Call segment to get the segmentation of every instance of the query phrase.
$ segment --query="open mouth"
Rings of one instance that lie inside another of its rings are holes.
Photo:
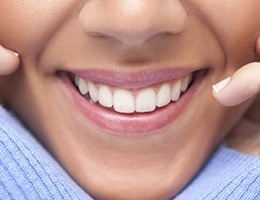
[[[146,88],[134,89],[127,89],[117,88],[110,85],[99,83],[95,83],[88,81],[86,81],[82,78],[76,75],[75,74],[74,82],[78,89],[81,94],[89,101],[95,103],[104,107],[113,109],[115,112],[122,113],[143,113],[152,112],[158,108],[164,107],[171,103],[171,101],[177,102],[182,94],[186,92],[193,79],[193,74],[190,74],[180,79],[169,82],[156,84]]]
[[[176,73],[176,69],[172,74],[163,72],[163,76],[153,72],[152,75],[140,76],[137,74],[129,76],[116,73],[112,74],[94,71],[82,72],[69,72],[69,78],[67,73],[63,73],[62,84],[69,93],[73,100],[77,109],[85,118],[90,123],[102,131],[118,135],[149,135],[161,132],[161,130],[169,125],[183,113],[188,104],[192,101],[194,94],[196,94],[208,71],[207,69],[195,70],[190,69],[190,72],[184,71],[180,73]]]

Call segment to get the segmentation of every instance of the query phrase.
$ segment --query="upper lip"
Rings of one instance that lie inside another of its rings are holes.
[[[150,69],[146,70],[141,70],[136,72],[132,72],[105,70],[96,69],[84,70],[70,70],[70,72],[82,78],[86,81],[90,81],[95,82],[107,84],[120,88],[131,89],[136,89],[150,86],[157,83],[169,81],[181,78],[202,68],[163,68],[165,69],[155,70]]]

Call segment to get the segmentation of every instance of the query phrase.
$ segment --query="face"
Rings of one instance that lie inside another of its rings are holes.
[[[230,75],[243,65],[256,59],[254,47],[260,28],[260,0],[247,1],[195,0],[150,1],[146,0],[122,0],[96,1],[71,0],[21,1],[10,0],[0,2],[0,44],[20,53],[22,62],[20,69],[15,74],[0,79],[0,91],[12,109],[20,116],[35,135],[54,155],[75,180],[89,193],[96,198],[109,199],[167,199],[174,196],[185,187],[204,163],[209,155],[224,138],[248,107],[250,101],[234,108],[223,108],[214,101],[211,95],[211,85]]]

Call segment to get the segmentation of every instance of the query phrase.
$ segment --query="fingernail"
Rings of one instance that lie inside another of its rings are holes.
[[[231,77],[229,77],[227,78],[212,86],[212,87],[215,92],[219,92],[227,86],[231,79]]]
[[[5,48],[4,47],[0,45],[1,48],[11,53],[17,57],[19,57],[19,54],[18,53]]]
[[[9,51],[15,55],[17,57],[19,57],[19,54],[16,52],[9,50]]]

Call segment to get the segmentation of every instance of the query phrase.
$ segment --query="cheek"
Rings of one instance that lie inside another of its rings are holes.
[[[246,36],[248,34],[259,31],[260,25],[260,11],[259,13],[260,5],[260,0],[253,0],[249,1],[239,0],[234,1],[232,0],[225,0],[227,1],[218,0],[214,1],[210,0],[200,1],[202,0],[193,0],[193,2],[198,9],[202,13],[202,17],[220,37],[226,37],[226,42],[230,39],[242,38],[242,36]]]
[[[224,0],[226,1],[218,0],[214,1],[210,0],[200,1],[202,0],[193,0],[193,2],[200,12],[203,14],[202,17],[209,25],[213,32],[217,37],[219,42],[223,48],[226,53],[227,57],[227,63],[232,66],[236,66],[247,63],[255,59],[254,50],[255,42],[260,30],[260,0],[253,0],[249,1],[239,0],[234,1],[232,0]]]
[[[25,55],[32,53],[32,52],[37,53],[37,49],[39,51],[41,45],[44,45],[50,36],[64,23],[65,19],[68,15],[69,11],[74,4],[75,0],[47,0],[43,1],[33,0],[22,0],[18,1],[14,0],[10,0],[6,1],[0,1],[0,44],[6,47],[14,50]]]

